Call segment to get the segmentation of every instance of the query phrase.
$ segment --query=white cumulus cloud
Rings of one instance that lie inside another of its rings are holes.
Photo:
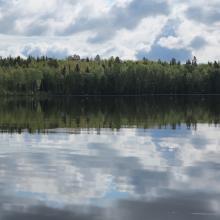
[[[0,0],[0,55],[5,56],[10,55],[15,56],[19,55],[23,56],[32,55],[40,55],[44,54],[55,57],[62,58],[69,54],[78,53],[84,56],[92,56],[99,54],[105,57],[118,55],[125,59],[130,59],[141,58],[142,55],[154,59],[168,59],[173,55],[180,54],[176,57],[184,61],[194,55],[198,56],[199,61],[204,62],[215,59],[219,60],[220,52],[212,49],[220,46],[220,14],[218,9],[220,5],[219,0],[201,1],[159,0],[144,0],[140,1],[136,0],[86,0],[82,1],[78,0],[37,0],[39,1],[31,0],[27,1],[23,0]],[[161,50],[170,54],[168,57],[161,55]]]

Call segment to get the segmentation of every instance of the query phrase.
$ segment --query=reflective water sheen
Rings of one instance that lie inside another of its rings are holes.
[[[0,135],[0,220],[55,220],[120,220],[124,219],[129,220],[215,220],[220,219],[220,130],[218,124],[219,116],[218,111],[213,111],[209,104],[196,97],[197,103],[193,108],[188,102],[183,102],[185,107],[177,109],[171,105],[172,101],[166,102],[172,117],[165,121],[166,109],[162,110],[160,101],[154,102],[155,110],[148,116],[148,124],[144,123],[146,114],[142,118],[135,110],[132,117],[122,111],[117,128],[111,127],[106,125],[117,123],[116,117],[121,113],[119,108],[116,116],[108,109],[108,117],[105,110],[87,112],[80,101],[81,111],[74,112],[75,107],[69,112],[58,103],[56,109],[57,118],[48,119],[55,111],[47,112],[38,102],[36,109],[27,105],[22,104],[22,112],[18,102],[4,101],[3,106],[10,106],[10,108],[0,107],[0,126],[2,131]],[[28,116],[21,122],[22,114],[25,110],[31,114],[35,112],[43,115],[42,122],[48,123],[43,131],[42,125],[36,126],[40,119],[33,118],[33,122],[29,121]],[[58,121],[66,115],[67,118],[60,127]],[[76,117],[80,118],[77,125],[68,123],[74,121]],[[91,119],[99,117],[103,124],[98,123]],[[88,120],[82,127],[82,118],[86,116]],[[193,123],[187,123],[189,115],[193,118]],[[9,120],[13,115],[17,115],[17,120]],[[132,102],[128,102],[128,108],[132,108]],[[199,114],[198,106],[204,114]],[[142,106],[148,102],[143,100]],[[107,118],[104,124],[103,117]],[[178,114],[183,116],[177,118]]]

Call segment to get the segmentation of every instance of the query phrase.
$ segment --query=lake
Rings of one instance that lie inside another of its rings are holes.
[[[60,220],[135,220],[216,220],[220,218],[220,96],[181,96],[177,97],[167,96],[149,96],[147,97],[104,97],[96,98],[74,97],[70,98],[61,97],[44,99],[24,98],[0,98],[0,220]]]

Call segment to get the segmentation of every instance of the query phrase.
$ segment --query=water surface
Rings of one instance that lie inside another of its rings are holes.
[[[67,220],[119,220],[123,219],[178,220],[209,220],[220,219],[220,152],[219,101],[218,97],[151,97],[139,99],[131,98],[90,99],[46,100],[2,100],[0,108],[0,175],[0,220],[62,219]]]

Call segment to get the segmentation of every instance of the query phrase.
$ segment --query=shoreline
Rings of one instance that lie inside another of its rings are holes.
[[[137,95],[133,94],[123,95],[97,95],[99,94],[94,95],[90,94],[92,95],[87,94],[85,95],[71,95],[53,94],[0,94],[0,98],[3,97],[3,98],[8,97],[34,97],[38,98],[47,97],[145,97],[168,96],[166,97],[171,96],[171,97],[180,96],[220,96],[220,93],[216,94],[214,94],[210,93],[210,94],[199,93],[193,94],[195,93],[187,94],[189,93],[175,94],[169,94],[163,93],[165,94],[141,94]]]

